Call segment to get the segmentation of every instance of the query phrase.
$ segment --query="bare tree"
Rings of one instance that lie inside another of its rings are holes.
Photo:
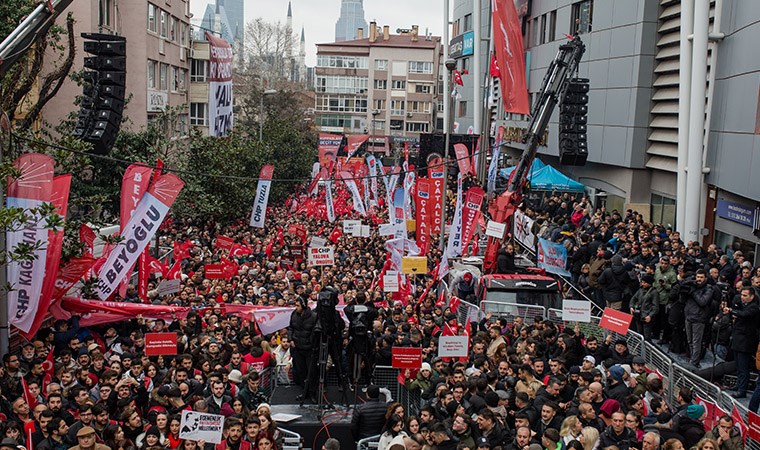
[[[247,23],[241,71],[256,78],[269,88],[280,88],[290,83],[293,78],[293,72],[296,68],[298,44],[298,38],[287,25],[284,25],[280,22],[267,22],[260,18]]]

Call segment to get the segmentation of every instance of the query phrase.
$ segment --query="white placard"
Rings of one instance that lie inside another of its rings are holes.
[[[327,240],[323,238],[314,236],[311,239],[309,246],[312,247],[325,247],[327,243]]]
[[[397,271],[387,271],[383,276],[383,288],[384,292],[399,292],[399,279]]]
[[[222,434],[224,422],[224,416],[187,410],[183,410],[181,416],[180,431],[179,438],[181,439],[197,441],[202,440],[208,443],[219,444],[222,440]]]
[[[368,225],[362,225],[361,228],[361,237],[370,237],[370,226]]]
[[[181,279],[177,279],[173,280],[164,280],[159,284],[158,289],[158,293],[159,297],[161,297],[179,292],[181,283]]]
[[[489,220],[487,224],[485,232],[486,236],[493,237],[499,239],[503,239],[505,235],[506,229],[506,224],[490,220]]]
[[[469,350],[468,348],[469,340],[468,336],[439,336],[439,344],[438,357],[469,357]]]
[[[573,300],[565,299],[563,301],[562,316],[562,320],[566,322],[580,322],[587,323],[591,322],[591,302],[584,300]]]
[[[309,265],[314,266],[325,266],[334,265],[334,247],[310,247],[308,250],[308,261]]]
[[[354,234],[354,230],[357,228],[361,229],[360,228],[362,224],[360,220],[343,220],[343,232],[347,234]]]
[[[389,223],[385,223],[383,224],[379,224],[378,231],[379,235],[382,236],[393,236],[395,233],[395,224]]]
[[[534,221],[518,209],[515,212],[513,216],[514,230],[514,238],[529,249],[534,249],[536,244],[535,237],[531,231]]]

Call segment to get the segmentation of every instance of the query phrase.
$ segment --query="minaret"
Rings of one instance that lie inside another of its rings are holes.
[[[298,81],[302,84],[306,84],[306,66],[305,59],[306,53],[305,46],[305,31],[302,25],[300,44],[299,58],[298,73],[299,77]]]
[[[292,43],[293,30],[292,25],[292,8],[291,3],[289,0],[286,22],[286,29],[287,37],[285,49],[285,69],[286,73],[284,74],[287,79],[293,81],[295,69],[295,62]]]
[[[292,10],[291,3],[289,0],[288,7],[286,23],[286,27],[291,30],[292,30]]]

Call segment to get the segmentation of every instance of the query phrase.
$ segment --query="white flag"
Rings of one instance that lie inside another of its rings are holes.
[[[325,196],[327,216],[329,222],[335,222],[335,217],[333,201],[332,192],[332,180],[325,180]]]
[[[458,183],[455,212],[452,221],[449,233],[449,238],[447,248],[447,252],[450,257],[460,256],[462,251],[461,247],[462,235],[462,192],[463,188],[462,183],[462,173],[460,172],[458,176],[457,185]]]

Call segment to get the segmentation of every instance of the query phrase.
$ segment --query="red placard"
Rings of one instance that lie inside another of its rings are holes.
[[[399,369],[420,369],[422,362],[422,349],[418,347],[392,347],[392,367]]]
[[[204,267],[204,272],[205,278],[212,279],[220,279],[225,278],[225,264],[205,264]]]
[[[231,249],[234,244],[234,240],[231,238],[224,236],[217,236],[215,244],[216,247],[224,249]]]
[[[145,333],[145,353],[147,356],[166,355],[177,355],[177,334],[173,332],[168,332],[164,333]]]
[[[304,254],[303,249],[303,245],[291,245],[290,248],[291,255],[296,262],[299,262],[303,261]]]
[[[600,327],[625,335],[628,331],[633,316],[629,314],[609,308],[605,308],[603,315],[599,324]]]
[[[748,437],[756,442],[760,442],[760,416],[749,410],[748,415]]]

